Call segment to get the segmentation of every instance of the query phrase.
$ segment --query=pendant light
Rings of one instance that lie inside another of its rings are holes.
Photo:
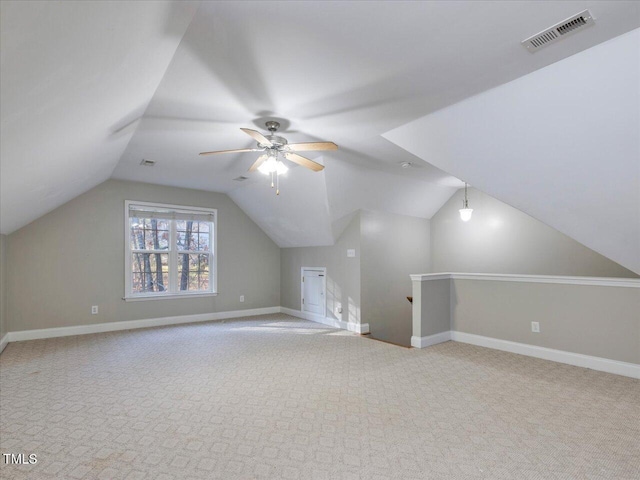
[[[470,220],[472,215],[473,209],[469,208],[468,203],[468,199],[467,190],[468,184],[465,182],[464,198],[463,203],[463,208],[459,210],[460,216],[462,221],[467,222]]]

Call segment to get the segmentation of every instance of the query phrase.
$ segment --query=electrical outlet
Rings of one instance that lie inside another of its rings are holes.
[[[95,305],[91,307],[91,314],[94,315],[98,314],[98,312],[99,310],[97,305]]]
[[[245,296],[243,295],[240,296],[240,301],[241,303],[245,301]]]
[[[535,333],[540,333],[540,326],[539,322],[531,322],[531,331]]]

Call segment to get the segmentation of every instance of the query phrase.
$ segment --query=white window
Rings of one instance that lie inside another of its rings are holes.
[[[217,291],[216,242],[217,211],[212,209],[126,201],[125,206],[126,223],[125,228],[125,299],[139,299],[183,297],[205,295],[215,295]]]

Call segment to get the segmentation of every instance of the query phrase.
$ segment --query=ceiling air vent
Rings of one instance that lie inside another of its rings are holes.
[[[140,163],[140,165],[148,167],[152,167],[154,166],[156,162],[151,160],[143,159]]]
[[[558,41],[573,33],[580,31],[586,27],[594,24],[594,19],[589,10],[585,10],[545,30],[522,41],[521,44],[526,47],[529,52],[533,53],[550,44]]]
[[[241,182],[246,180],[249,178],[245,176],[239,176],[239,177],[232,179],[235,181]]]

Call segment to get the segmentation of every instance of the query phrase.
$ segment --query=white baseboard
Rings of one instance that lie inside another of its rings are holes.
[[[346,322],[331,318],[311,313],[284,307],[280,307],[280,311],[289,315],[334,327],[343,329],[361,334],[369,333],[369,324],[359,324],[351,322]]]
[[[419,337],[411,336],[411,346],[415,348],[422,348],[441,343],[451,340],[451,331],[447,331],[435,334],[429,336]]]
[[[262,308],[211,313],[154,318],[138,320],[103,323],[86,325],[8,332],[0,341],[0,353],[9,342],[22,341],[106,332],[144,328],[210,321],[268,314],[283,313],[359,333],[368,333],[369,329],[368,324],[361,324],[349,323],[312,314],[282,307],[268,307]]]
[[[285,313],[289,315],[362,334],[369,333],[369,325],[346,322],[283,307],[268,307],[262,308],[202,314],[167,317],[76,326],[9,332],[0,339],[0,354],[9,342],[106,332],[218,320],[278,313]],[[597,357],[569,352],[455,331],[448,331],[425,337],[411,337],[411,345],[416,348],[422,348],[451,340],[567,364],[625,376],[640,379],[640,365]]]
[[[267,307],[262,308],[210,313],[156,318],[128,321],[123,321],[76,326],[8,332],[1,342],[10,342],[79,335],[124,330],[200,322],[213,321],[231,318],[280,313],[280,307]]]
[[[520,343],[488,337],[456,331],[451,331],[451,340],[509,352],[543,359],[571,365],[625,376],[640,379],[640,365],[603,358],[564,351]]]

